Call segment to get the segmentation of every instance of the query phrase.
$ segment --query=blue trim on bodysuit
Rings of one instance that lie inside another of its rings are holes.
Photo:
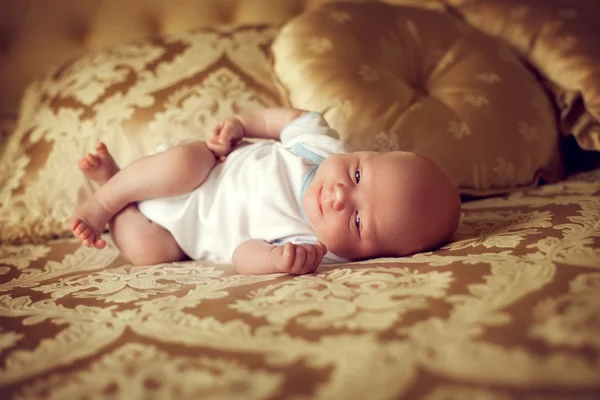
[[[314,179],[318,168],[324,159],[323,157],[306,148],[306,147],[299,143],[293,144],[291,149],[293,153],[315,164],[309,171],[303,180],[300,191],[298,201],[302,215],[306,220],[306,215],[304,211],[302,201],[306,191]]]
[[[303,208],[303,199],[306,191],[314,179],[316,173],[319,166],[319,164],[317,164],[312,167],[304,178],[302,183],[301,188],[299,195],[299,199],[298,199],[301,212],[304,219],[307,219],[306,215]]]

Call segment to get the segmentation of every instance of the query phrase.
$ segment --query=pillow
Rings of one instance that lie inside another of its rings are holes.
[[[600,151],[600,47],[597,42],[600,35],[600,8],[597,1],[550,0],[530,0],[525,3],[520,0],[453,0],[456,10],[472,25],[493,36],[501,38],[511,45],[543,75],[559,109],[560,127],[564,134],[572,134],[583,149]]]
[[[562,174],[555,117],[550,102],[538,81],[520,62],[507,46],[482,34],[451,15],[423,9],[394,6],[378,3],[334,3],[302,15],[286,24],[280,31],[272,46],[274,72],[280,92],[292,106],[321,112],[354,150],[401,150],[417,152],[432,158],[453,177],[463,194],[479,196],[494,194],[537,184],[540,180],[553,181],[559,179]]]
[[[95,147],[97,141],[104,141],[121,165],[157,148],[192,138],[201,139],[208,125],[241,109],[256,109],[279,104],[276,90],[272,84],[267,52],[276,30],[270,27],[241,27],[224,30],[199,30],[174,36],[163,37],[117,46],[86,54],[59,67],[44,79],[31,85],[23,99],[20,120],[16,129],[8,138],[0,163],[0,242],[40,241],[69,233],[68,220],[80,200],[91,193],[91,187],[76,166],[76,160]]]

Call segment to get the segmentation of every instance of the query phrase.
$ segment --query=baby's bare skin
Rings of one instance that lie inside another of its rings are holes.
[[[92,196],[78,208],[71,221],[71,229],[73,233],[84,245],[101,249],[105,247],[106,243],[100,236],[112,216],[96,198]],[[99,185],[103,185],[120,170],[106,147],[104,143],[99,143],[96,147],[96,153],[89,153],[78,161],[77,165],[86,175],[91,181]]]
[[[209,142],[195,142],[170,148],[164,152],[140,158],[120,170],[102,143],[98,146],[96,153],[90,154],[79,161],[79,166],[99,187],[96,193],[76,210],[71,221],[74,235],[85,245],[101,248],[107,244],[100,236],[108,223],[113,244],[119,249],[122,255],[134,265],[146,265],[183,260],[187,257],[169,232],[146,218],[139,210],[137,203],[144,200],[174,196],[190,192],[203,182],[218,160],[223,160],[243,137],[279,140],[281,131],[286,124],[303,114],[302,110],[279,108],[274,108],[245,113],[226,119],[215,127]],[[273,245],[258,239],[251,239],[238,247],[237,255],[243,265],[236,265],[239,272],[250,274],[285,272],[297,274],[314,272],[327,250],[323,244],[294,244],[288,243],[284,246]],[[255,242],[261,242],[258,250]]]
[[[315,244],[295,244],[275,245],[261,239],[249,239],[239,244],[231,256],[238,272],[248,274],[284,272],[299,274],[314,272],[328,250],[337,255],[352,260],[376,257],[406,255],[441,245],[455,232],[460,216],[460,199],[455,184],[434,162],[415,154],[397,151],[388,153],[358,152],[332,155],[323,161],[301,202],[307,219],[319,242]],[[223,160],[243,137],[279,140],[282,128],[306,112],[295,109],[274,108],[244,113],[226,119],[216,127],[209,142],[195,142],[170,148],[164,152],[141,158],[120,170],[103,143],[98,145],[95,152],[87,155],[78,162],[79,168],[101,187],[77,209],[71,221],[73,234],[85,245],[103,249],[107,244],[100,236],[108,223],[114,244],[129,261],[137,266],[184,260],[186,256],[172,235],[165,229],[149,220],[138,210],[138,201],[181,195],[190,192],[202,184],[218,160]]]
[[[139,159],[122,169],[119,168],[103,143],[99,143],[96,148],[96,153],[89,153],[78,162],[79,168],[93,181],[99,185],[99,189],[77,208],[71,220],[71,231],[85,245],[100,249],[106,246],[106,242],[101,238],[101,234],[111,220],[132,204],[148,199],[173,196],[189,192],[201,184],[215,164],[215,158],[203,142],[195,142],[173,148],[161,153]],[[137,214],[132,222],[143,231],[159,229],[154,226],[148,227],[149,221],[136,210]],[[170,255],[174,254],[178,260],[180,253],[169,251]],[[160,241],[164,240],[164,235],[159,234]],[[163,168],[166,164],[170,168]]]
[[[86,175],[91,181],[100,185],[104,184],[114,175],[119,171],[119,168],[109,152],[105,144],[99,142],[96,146],[96,153],[88,153],[84,158],[79,159],[77,165]]]

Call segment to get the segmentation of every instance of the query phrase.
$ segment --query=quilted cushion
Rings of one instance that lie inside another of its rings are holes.
[[[98,140],[106,142],[121,166],[148,152],[191,138],[203,138],[204,133],[211,124],[242,109],[256,109],[280,104],[271,79],[267,51],[277,29],[269,27],[242,27],[223,30],[200,30],[115,46],[85,54],[59,67],[42,80],[31,85],[22,103],[20,120],[16,129],[7,139],[5,152],[0,160],[0,242],[42,241],[46,238],[68,234],[68,220],[80,199],[91,194],[91,189],[84,176],[76,167],[76,160],[94,147]]]
[[[489,195],[539,183],[539,179],[554,180],[561,176],[557,127],[551,104],[539,82],[522,64],[507,46],[480,33],[449,14],[421,9],[374,3],[342,3],[328,5],[294,19],[282,28],[273,45],[273,67],[281,93],[292,106],[323,112],[326,118],[342,135],[355,150],[403,150],[419,152],[437,161],[454,178],[464,194]]]
[[[490,35],[503,39],[540,72],[547,82],[549,89],[555,97],[559,115],[561,131],[567,135],[573,135],[582,149],[600,151],[600,47],[597,42],[600,35],[600,8],[597,1],[579,0],[530,0],[526,2],[519,0],[449,0],[460,14],[472,25]]]

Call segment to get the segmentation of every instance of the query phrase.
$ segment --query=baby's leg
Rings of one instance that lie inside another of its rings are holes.
[[[110,222],[111,235],[115,244],[127,260],[136,265],[147,265],[165,262],[177,261],[185,259],[185,255],[169,232],[148,220],[137,208],[137,204],[130,204],[116,215]],[[92,181],[99,185],[103,185],[120,170],[108,152],[104,143],[97,144],[96,154],[89,154],[78,162],[79,166]],[[77,220],[72,231],[86,244],[101,248],[106,245],[105,241],[98,237],[94,239],[92,230],[83,223]]]
[[[109,227],[112,239],[116,246],[120,251],[124,258],[134,265],[151,265],[161,263],[185,260],[187,257],[181,249],[171,234],[163,228],[147,219],[139,210],[136,204],[132,203],[127,206],[116,215],[109,223]]]
[[[78,161],[77,165],[85,174],[90,180],[98,185],[103,185],[119,171],[119,167],[109,153],[104,143],[99,143],[96,147],[96,153],[89,153]],[[83,220],[73,219],[71,229],[74,235],[87,246],[93,246],[97,248],[104,248],[106,243],[99,235],[95,235],[91,228]]]
[[[75,235],[86,244],[101,248],[105,246],[99,238],[106,225],[118,212],[131,203],[154,198],[167,197],[183,194],[191,191],[201,184],[208,175],[216,163],[216,159],[203,142],[196,142],[168,149],[164,152],[139,159],[121,170],[115,173],[95,194],[78,207],[72,219],[72,229]],[[80,161],[80,169],[86,162],[93,168],[93,158],[110,157],[104,145],[100,144],[97,148],[98,155],[89,155]]]

